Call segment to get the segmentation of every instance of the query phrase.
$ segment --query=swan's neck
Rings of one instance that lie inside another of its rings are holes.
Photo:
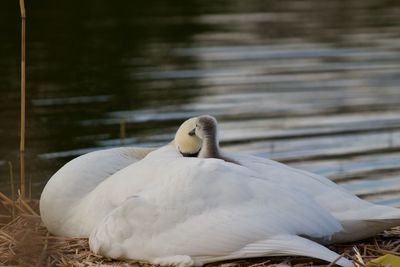
[[[240,165],[242,165],[240,163],[228,157],[224,156],[221,152],[219,145],[218,137],[216,132],[205,135],[203,138],[203,144],[198,156],[200,158],[214,158],[221,159],[225,161]]]
[[[203,144],[198,157],[203,158],[219,158],[220,156],[219,142],[216,134],[211,134],[209,135],[205,135],[203,139]]]

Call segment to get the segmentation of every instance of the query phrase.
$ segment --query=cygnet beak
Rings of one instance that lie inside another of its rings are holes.
[[[196,128],[195,128],[189,132],[188,135],[190,136],[194,136],[195,134],[195,132]]]

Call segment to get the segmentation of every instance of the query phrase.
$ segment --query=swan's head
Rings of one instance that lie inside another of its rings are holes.
[[[195,127],[194,131],[196,136],[203,140],[203,139],[208,138],[216,138],[217,136],[217,120],[213,117],[208,115],[204,115],[197,118]]]
[[[201,149],[202,141],[195,133],[197,119],[199,118],[195,117],[185,121],[179,128],[175,135],[174,142],[177,149],[183,156],[192,156],[196,157]]]

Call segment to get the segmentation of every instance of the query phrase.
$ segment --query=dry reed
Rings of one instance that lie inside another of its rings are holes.
[[[120,122],[120,144],[123,145],[124,145],[126,136],[126,121],[125,119],[121,119]]]
[[[8,162],[9,166],[10,184],[11,190],[11,200],[13,204],[12,203],[11,213],[13,220],[15,217],[15,203],[14,205],[15,197],[14,180],[13,169],[12,164],[10,161]]]
[[[24,156],[25,150],[25,115],[26,109],[25,111],[26,103],[25,105],[26,85],[26,13],[24,0],[19,1],[20,6],[21,22],[21,101],[20,105],[21,110],[20,119],[20,190],[22,197],[25,197],[25,154]]]

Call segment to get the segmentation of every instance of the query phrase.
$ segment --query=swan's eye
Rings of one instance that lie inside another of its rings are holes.
[[[195,132],[196,128],[192,129],[188,134],[190,136],[194,136],[195,134]]]

